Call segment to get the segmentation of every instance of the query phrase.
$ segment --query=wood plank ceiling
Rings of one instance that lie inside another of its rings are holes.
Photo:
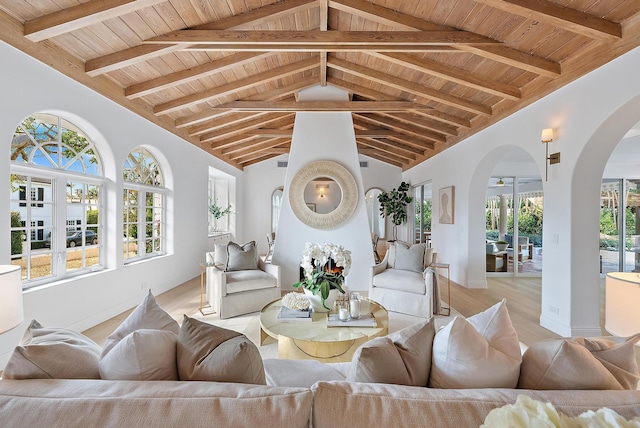
[[[277,2],[266,0],[0,0],[0,39],[34,57],[240,169],[289,151],[295,111],[352,111],[359,153],[405,169],[410,168],[640,44],[640,0],[285,0]],[[351,102],[296,102],[298,91],[317,84],[337,86],[351,93]]]

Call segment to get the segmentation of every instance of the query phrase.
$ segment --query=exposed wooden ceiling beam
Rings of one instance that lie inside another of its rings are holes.
[[[453,28],[434,24],[407,14],[402,13],[362,0],[329,0],[329,6],[333,8],[347,12],[360,17],[405,31],[414,30],[418,31],[443,30],[453,30]],[[561,72],[561,64],[502,45],[486,45],[478,46],[456,45],[458,49],[473,53],[493,60],[525,70],[550,77],[557,77]]]
[[[291,138],[293,133],[293,129],[282,129],[262,128],[252,130],[243,132],[243,134],[250,135],[256,135],[262,137],[274,137]],[[376,129],[356,129],[355,134],[356,138],[361,137],[380,138],[392,136],[402,136],[405,134],[388,129],[374,128]]]
[[[293,101],[267,101],[263,102],[257,101],[234,101],[223,104],[216,108],[225,109],[231,109],[237,111],[261,111],[294,112],[316,112],[320,111],[331,112],[360,112],[393,111],[402,112],[414,109],[419,109],[423,106],[407,101],[303,101],[299,102]]]
[[[188,128],[189,135],[196,136],[221,128],[241,123],[242,122],[258,118],[269,113],[266,112],[236,112],[238,113],[233,113],[211,120],[200,123]]]
[[[400,44],[388,44],[372,43],[364,45],[336,44],[332,43],[322,44],[281,44],[277,45],[271,44],[250,43],[246,44],[231,44],[189,45],[184,47],[184,51],[205,51],[228,52],[238,52],[242,51],[255,52],[311,52],[315,53],[330,52],[334,53],[365,52],[391,52],[444,53],[459,52],[459,50],[450,46],[423,44],[404,45]]]
[[[210,23],[195,27],[193,29],[216,30],[248,30],[266,22],[279,19],[287,15],[307,10],[317,6],[317,0],[284,0],[248,12],[232,16]],[[182,45],[165,44],[167,45],[140,45],[111,54],[89,60],[85,64],[85,71],[91,76],[99,75],[173,52],[184,49]]]
[[[271,70],[253,75],[243,79],[180,98],[164,103],[158,105],[154,107],[154,113],[159,115],[168,113],[185,108],[219,97],[226,95],[261,84],[302,72],[314,68],[318,67],[318,58],[310,58],[293,63]]]
[[[290,129],[283,129],[261,128],[257,128],[259,129],[250,130],[243,132],[243,134],[250,135],[254,135],[262,137],[270,137],[291,138],[294,130]]]
[[[262,141],[258,140],[252,140],[249,144],[241,146],[232,146],[223,150],[223,153],[234,159],[248,155],[254,152],[264,151],[291,141],[291,138],[285,138],[273,137],[271,138],[267,138]]]
[[[330,58],[328,65],[332,68],[383,84],[404,91],[423,97],[437,101],[460,109],[485,116],[491,116],[492,112],[492,108],[481,104],[469,101],[463,98],[426,87],[420,84],[383,73],[376,70],[335,58]]]
[[[238,67],[277,54],[274,52],[266,52],[260,53],[245,52],[238,53],[204,64],[176,72],[143,82],[132,85],[125,89],[125,95],[131,99],[146,95],[175,86]]]
[[[499,42],[484,36],[468,32],[444,30],[416,31],[323,31],[316,30],[302,31],[235,31],[213,30],[179,30],[145,40],[145,44],[162,44],[171,43],[191,45],[199,44],[222,45],[235,45],[239,47],[249,44],[270,45],[276,51],[280,45],[284,48],[300,45],[311,46],[365,46],[370,44],[394,46],[398,45],[405,46],[409,45],[426,46],[432,45],[485,44],[501,44]]]
[[[354,116],[367,122],[380,126],[384,126],[396,130],[405,134],[411,135],[412,138],[416,138],[423,141],[428,140],[444,143],[448,140],[445,135],[431,131],[412,125],[404,123],[394,119],[372,114],[368,114],[354,113]],[[435,147],[431,144],[429,148],[432,149]]]
[[[622,37],[622,25],[575,9],[573,9],[544,0],[473,0],[479,3],[530,19],[537,21],[546,23],[562,29],[594,39],[608,41],[614,41]]]
[[[200,137],[201,142],[211,142],[213,147],[218,147],[217,143],[226,137],[228,137],[241,134],[244,130],[261,127],[266,125],[273,126],[283,126],[287,124],[287,121],[291,121],[294,115],[295,114],[269,113],[258,118],[242,122],[231,126],[220,128],[214,131],[205,134]]]
[[[320,31],[328,31],[328,0],[318,0],[318,4],[320,17]],[[327,51],[320,51],[320,86],[327,86]]]
[[[413,125],[442,134],[454,136],[458,136],[458,128],[454,126],[434,120],[427,116],[421,116],[415,115],[415,112],[409,113],[395,113],[379,112],[379,114],[401,122]]]
[[[167,0],[93,0],[70,7],[24,22],[24,33],[25,37],[34,42],[38,42],[83,28],[110,19],[123,15],[161,3]]]
[[[384,53],[370,52],[369,55],[427,74],[475,89],[504,98],[515,101],[521,99],[521,93],[520,89],[509,85],[503,84],[491,78],[485,77],[476,73],[469,72],[445,65],[429,59],[416,57],[405,53]]]
[[[240,135],[235,135],[218,140],[213,143],[206,141],[201,143],[201,147],[206,150],[219,152],[222,157],[222,150],[223,148],[245,143],[254,140],[260,139],[261,138],[256,136]]]
[[[360,85],[359,85],[329,76],[327,81],[332,85],[372,100],[378,100],[382,101],[397,100],[397,98],[378,91],[373,90]],[[470,127],[470,122],[466,119],[441,112],[431,108],[425,108],[427,109],[416,110],[412,111],[416,114],[428,117],[444,122],[447,127],[447,131],[440,129],[434,129],[434,130],[450,134],[454,130],[459,126]]]
[[[306,79],[299,80],[292,84],[279,88],[257,94],[257,95],[245,98],[242,100],[249,101],[270,100],[279,99],[290,95],[300,90],[317,84],[317,78],[308,78]],[[214,111],[210,110],[206,110],[176,119],[176,127],[181,128],[193,125],[213,118],[220,117],[234,113],[232,110],[218,110]],[[248,114],[246,111],[244,114]]]
[[[393,144],[384,143],[372,138],[361,137],[356,139],[356,141],[361,144],[402,158],[406,159],[407,161],[417,159],[416,155],[410,152],[405,151]]]

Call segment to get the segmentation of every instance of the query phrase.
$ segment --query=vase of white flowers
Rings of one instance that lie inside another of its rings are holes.
[[[296,288],[302,287],[309,298],[313,310],[317,312],[327,312],[331,310],[339,293],[345,293],[343,286],[345,278],[349,271],[351,264],[351,252],[340,245],[330,244],[306,243],[300,266],[304,269],[304,279],[292,286]]]

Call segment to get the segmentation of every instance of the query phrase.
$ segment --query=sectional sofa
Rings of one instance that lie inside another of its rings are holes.
[[[520,395],[551,404],[570,417],[607,407],[625,419],[640,418],[640,391],[636,390],[639,378],[634,348],[640,334],[631,338],[567,339],[540,342],[529,347],[523,356],[504,301],[470,318],[456,318],[436,332],[433,318],[372,340],[358,348],[351,362],[326,364],[313,360],[262,359],[256,346],[242,334],[184,316],[181,326],[161,309],[150,294],[109,337],[102,347],[79,333],[41,325],[34,320],[8,362],[0,382],[0,427],[211,427],[426,427],[479,427],[493,409],[515,403]]]
[[[360,428],[383,427],[479,427],[490,410],[516,401],[516,397],[523,394],[544,402],[552,402],[558,410],[574,417],[585,411],[608,407],[628,419],[640,416],[640,391],[541,391],[510,389],[440,389],[384,384],[347,382],[343,380],[318,381],[309,386],[272,386],[214,382],[72,380],[35,379],[31,380],[0,380],[0,425],[4,427],[153,427],[299,427],[330,428],[341,427]],[[319,363],[318,372],[299,371],[307,377],[317,377],[327,370]],[[265,359],[265,367],[269,376],[269,362]],[[296,365],[292,364],[289,371],[297,371]]]

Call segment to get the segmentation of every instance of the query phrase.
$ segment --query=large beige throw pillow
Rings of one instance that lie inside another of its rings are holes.
[[[140,329],[165,330],[178,334],[180,327],[176,321],[158,305],[150,290],[141,304],[137,306],[134,310],[106,340],[102,353],[102,358],[121,340],[133,332]]]
[[[431,351],[433,339],[435,334],[434,319],[415,324],[383,337],[373,339],[360,347],[353,356],[347,379],[348,381],[407,385],[418,386],[426,386],[428,381],[431,363]]]
[[[80,333],[68,329],[44,327],[34,319],[28,327],[21,341],[20,345],[15,348],[3,372],[3,378],[8,379],[99,379],[98,366],[101,348],[93,341]]]
[[[395,260],[394,269],[412,271],[422,273],[424,268],[424,261],[426,245],[425,243],[410,245],[396,240],[395,247]]]
[[[100,361],[99,366],[101,378],[111,380],[178,380],[176,360],[176,353],[177,335],[171,331],[161,330],[140,329],[129,334],[115,345]]]
[[[519,343],[516,332],[512,325],[506,306],[506,300],[503,300],[485,311],[466,319],[457,317],[446,326],[437,332],[434,338],[429,386],[436,388],[513,388],[517,386],[520,371],[521,355]]]
[[[640,379],[634,349],[635,344],[640,338],[640,334],[627,338],[610,337],[592,338],[585,338],[579,337],[544,340],[534,344],[524,353],[518,388],[548,390],[564,389],[579,390],[585,389],[598,390],[609,390],[636,389]]]
[[[257,251],[255,241],[251,241],[242,245],[230,241],[227,246],[227,261],[225,271],[257,270]]]
[[[263,362],[257,347],[245,336],[235,331],[225,329],[190,318],[185,315],[178,337],[177,350],[177,358],[178,372],[180,380],[193,380],[261,384],[266,384]]]

